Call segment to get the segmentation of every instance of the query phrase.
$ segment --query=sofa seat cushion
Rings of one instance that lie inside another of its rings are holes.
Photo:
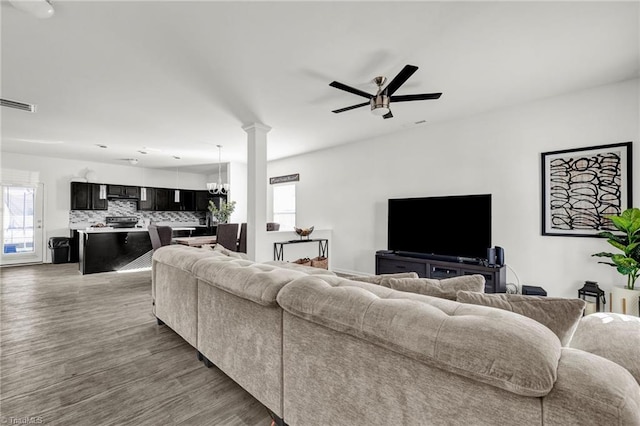
[[[220,255],[199,260],[193,267],[193,273],[196,278],[209,284],[235,295],[265,306],[277,306],[276,297],[281,288],[286,284],[305,275],[303,272],[280,268],[276,266],[257,263],[248,260],[240,259]]]
[[[640,385],[640,356],[638,352],[640,348],[640,318],[621,314],[600,312],[585,316],[581,320],[569,346],[600,356],[616,363],[627,369]]]
[[[420,295],[395,291],[372,284],[325,276],[307,276],[295,280],[283,288],[277,296],[278,303],[289,313],[340,332],[364,339],[434,367],[504,389],[519,395],[537,397],[545,395],[552,389],[561,352],[560,341],[548,328],[528,318],[506,311]]]
[[[326,275],[335,276],[335,273],[326,269],[319,268],[283,261],[268,261],[263,264],[269,265],[276,266],[280,268],[289,269],[303,272],[308,275]]]
[[[485,278],[481,275],[467,275],[443,279],[411,278],[403,278],[393,277],[385,278],[380,281],[380,285],[396,290],[420,294],[452,300],[456,300],[456,296],[457,292],[462,290],[483,293],[485,286]]]
[[[560,340],[563,347],[568,345],[583,315],[586,303],[583,299],[560,298],[511,294],[483,294],[464,291],[458,291],[457,296],[457,302],[488,306],[506,310],[526,316],[535,320],[552,330]]]
[[[203,250],[199,248],[175,244],[177,245],[168,245],[157,249],[153,254],[152,260],[186,271],[191,272],[194,264],[201,259],[214,257],[222,255],[209,250]]]

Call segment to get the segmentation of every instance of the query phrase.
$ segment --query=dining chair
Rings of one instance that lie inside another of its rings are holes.
[[[240,226],[240,230],[238,242],[237,251],[243,253],[247,253],[247,223],[242,223]]]
[[[238,233],[239,223],[224,223],[217,225],[216,236],[216,243],[221,245],[225,248],[231,251],[238,251]]]
[[[151,241],[152,247],[154,251],[163,246],[171,244],[172,236],[172,228],[168,226],[159,226],[151,224],[148,226],[148,230]]]

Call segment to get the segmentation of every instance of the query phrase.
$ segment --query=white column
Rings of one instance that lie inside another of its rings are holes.
[[[253,123],[242,127],[247,133],[247,235],[247,253],[250,259],[259,262],[271,260],[273,249],[268,246],[266,235],[267,201],[267,134],[272,128],[261,123]]]

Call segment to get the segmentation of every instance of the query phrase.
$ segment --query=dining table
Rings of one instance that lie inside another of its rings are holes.
[[[194,237],[176,237],[172,239],[172,242],[193,247],[201,247],[207,244],[216,244],[216,236],[196,236]]]

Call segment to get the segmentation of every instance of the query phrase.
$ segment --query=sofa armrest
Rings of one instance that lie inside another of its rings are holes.
[[[640,386],[624,367],[594,354],[571,348],[563,348],[557,371],[557,379],[551,392],[542,399],[543,425],[612,425],[623,426],[640,424]]]
[[[613,313],[601,313],[592,314],[582,318],[570,343],[570,347],[582,350],[603,357],[620,365],[628,370],[640,385],[640,357],[637,352],[640,347],[640,318],[632,316]]]

